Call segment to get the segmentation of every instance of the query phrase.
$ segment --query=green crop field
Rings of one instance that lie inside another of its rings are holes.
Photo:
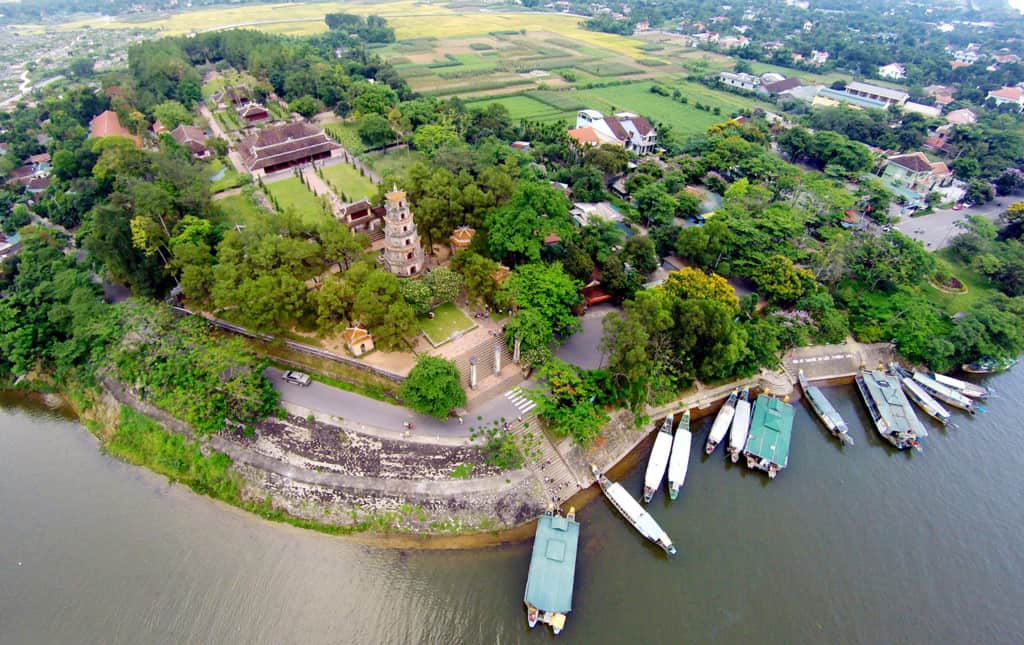
[[[358,135],[356,124],[347,122],[331,123],[325,127],[325,132],[334,139],[352,154],[359,154],[363,152],[365,148],[361,140]]]
[[[360,175],[359,171],[352,166],[345,163],[338,163],[322,169],[323,177],[332,188],[338,197],[350,202],[365,197],[372,199],[377,195],[377,187],[368,179]]]
[[[539,121],[548,121],[566,117],[575,113],[573,110],[562,110],[538,101],[525,94],[484,100],[467,103],[467,107],[480,106],[492,103],[497,103],[505,106],[509,111],[510,117],[515,121],[525,119]]]

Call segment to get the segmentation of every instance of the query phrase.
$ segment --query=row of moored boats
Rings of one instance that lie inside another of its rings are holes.
[[[911,402],[944,426],[953,425],[946,404],[974,415],[983,409],[975,402],[990,395],[985,387],[945,376],[908,370],[894,363],[886,370],[862,370],[854,379],[879,434],[897,449],[920,449],[920,440],[928,433],[911,406]],[[748,468],[765,471],[772,480],[787,466],[795,411],[789,403],[762,392],[751,404],[748,389],[733,391],[715,416],[703,449],[710,456],[728,438],[725,451],[734,464],[745,458]],[[524,600],[531,628],[538,622],[548,623],[558,635],[570,610],[579,529],[574,510],[563,518],[551,507],[539,521]],[[645,473],[643,502],[649,504],[667,477],[669,498],[676,500],[687,476],[693,436],[690,430],[690,412],[686,410],[675,429],[672,414],[660,422]],[[677,554],[672,540],[651,515],[622,485],[611,480],[594,465],[591,470],[608,500],[639,533],[671,555]],[[797,377],[809,405],[828,430],[845,446],[853,446],[847,423],[819,388],[809,383],[801,369]]]

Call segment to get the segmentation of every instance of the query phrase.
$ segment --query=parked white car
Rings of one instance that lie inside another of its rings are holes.
[[[307,374],[296,371],[285,371],[282,377],[284,381],[297,385],[305,387],[310,385],[312,378]]]

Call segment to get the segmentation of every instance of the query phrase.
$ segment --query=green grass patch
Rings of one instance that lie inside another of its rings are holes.
[[[358,128],[355,123],[345,122],[329,124],[325,127],[325,131],[334,139],[351,153],[358,155],[364,151],[365,147],[358,135]]]
[[[657,59],[649,58],[641,58],[636,61],[640,64],[649,67],[655,67],[668,65],[665,61]]]
[[[494,49],[492,45],[486,43],[478,42],[474,42],[469,44],[470,48],[476,51],[485,51]]]
[[[998,292],[989,280],[967,264],[962,263],[951,249],[943,249],[935,253],[937,261],[947,265],[949,273],[960,281],[966,288],[966,293],[948,293],[939,290],[929,284],[923,284],[919,288],[925,297],[950,315],[963,311],[967,311],[978,302]]]
[[[265,211],[248,195],[244,193],[220,199],[214,202],[220,210],[224,221],[230,225],[240,224],[246,226],[251,226],[264,221],[271,215]]]
[[[238,505],[240,501],[241,478],[231,470],[232,461],[228,456],[214,451],[207,457],[203,456],[198,445],[188,441],[183,436],[164,431],[157,423],[127,407],[122,407],[115,430],[106,443],[106,448],[109,453],[128,463],[145,466],[175,482],[185,484],[194,491]]]
[[[419,327],[434,345],[439,345],[449,340],[453,334],[469,331],[477,325],[452,303],[447,303],[432,310],[435,318],[431,319],[426,316],[421,316],[418,320]]]
[[[210,193],[214,194],[237,187],[246,182],[249,176],[238,172],[230,167],[226,167],[224,163],[219,159],[214,159],[209,165],[207,176],[211,178],[216,175],[222,170],[224,170],[224,174],[221,178],[210,182]]]
[[[516,76],[465,83],[453,84],[445,84],[441,80],[438,86],[422,89],[419,93],[429,96],[440,97],[493,90],[522,85],[533,85],[534,81],[532,79]]]
[[[373,199],[377,193],[377,187],[367,178],[361,175],[359,170],[352,166],[342,162],[322,169],[322,176],[332,188],[338,197],[349,202],[365,197]]]
[[[409,168],[424,157],[419,153],[410,149],[404,148],[378,152],[371,152],[362,156],[362,160],[380,176],[391,171],[400,179],[404,179]]]
[[[265,189],[273,198],[280,210],[293,210],[303,217],[305,221],[314,221],[307,218],[321,219],[328,217],[324,212],[324,206],[322,201],[312,193],[298,177],[290,177],[286,179],[266,184]]]

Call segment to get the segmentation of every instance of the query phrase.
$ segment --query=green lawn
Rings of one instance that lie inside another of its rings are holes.
[[[271,183],[265,185],[265,190],[277,200],[277,204],[281,210],[292,209],[308,221],[312,221],[306,218],[320,219],[324,217],[323,204],[296,176]]]
[[[363,155],[362,160],[378,174],[382,175],[388,172],[393,172],[400,179],[404,179],[409,168],[423,157],[420,153],[407,149],[397,149],[384,152],[374,152]]]
[[[435,318],[431,319],[426,316],[421,316],[418,320],[419,327],[425,333],[432,344],[436,346],[448,341],[454,333],[470,331],[477,325],[452,303],[446,303],[432,310]]]
[[[245,181],[247,176],[236,171],[229,166],[225,171],[223,177],[215,181],[211,181],[210,188],[211,195],[219,192],[240,186]],[[209,165],[207,176],[211,178],[225,168],[225,164],[219,159],[214,159]]]
[[[338,196],[348,202],[355,201],[363,197],[373,198],[377,193],[376,185],[365,177],[361,176],[359,171],[345,163],[338,163],[322,169],[323,177]]]
[[[214,202],[221,210],[225,223],[232,225],[239,224],[250,226],[258,222],[266,220],[269,214],[260,208],[254,200],[245,194],[238,194]]]
[[[959,294],[953,294],[942,292],[927,284],[920,286],[922,294],[931,301],[951,315],[963,311],[967,311],[977,302],[998,291],[987,278],[977,272],[970,266],[962,263],[950,249],[943,249],[935,253],[937,261],[947,265],[952,275],[959,280],[967,289],[967,293]]]

